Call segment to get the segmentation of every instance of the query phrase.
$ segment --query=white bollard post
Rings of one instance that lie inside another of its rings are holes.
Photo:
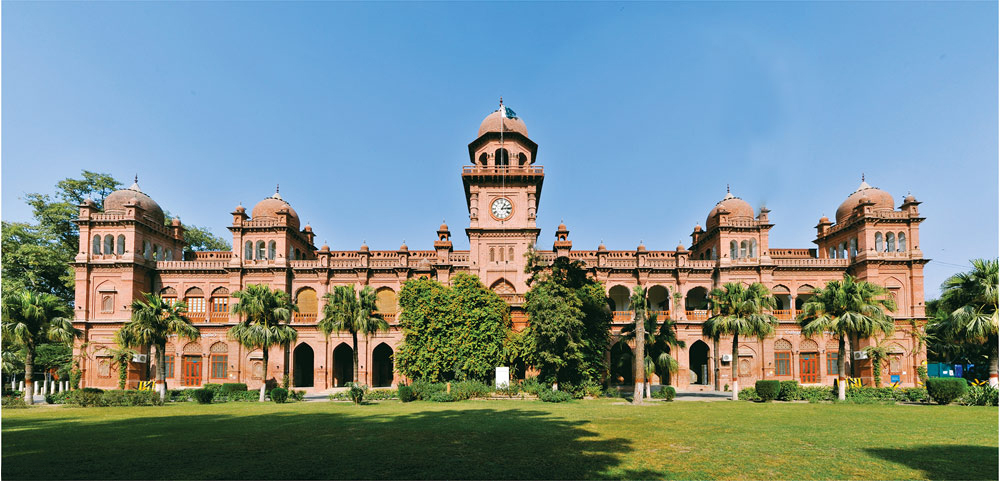
[[[69,381],[63,381],[64,387],[63,386],[63,391],[69,391]]]
[[[21,391],[23,394],[24,388],[24,381],[20,381],[18,384],[18,391]]]

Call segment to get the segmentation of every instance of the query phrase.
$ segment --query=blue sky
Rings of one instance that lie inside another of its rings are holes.
[[[921,248],[932,261],[926,268],[926,297],[937,297],[939,283],[975,257],[995,257],[998,250],[998,63],[997,3],[376,3],[2,3],[2,218],[27,221],[31,214],[21,199],[25,192],[50,191],[57,181],[86,169],[111,173],[126,182],[137,172],[143,190],[180,218],[228,237],[229,212],[240,202],[249,208],[281,184],[281,194],[333,249],[395,248],[405,240],[411,249],[429,249],[442,218],[455,233],[456,248],[467,248],[467,214],[459,175],[481,119],[494,110],[501,95],[526,123],[547,175],[539,212],[540,246],[550,246],[556,225],[564,219],[576,248],[634,249],[642,240],[649,249],[673,249],[724,195],[727,182],[737,196],[772,209],[771,247],[812,247],[818,217],[832,214],[862,177],[901,200],[909,191],[922,202]]]

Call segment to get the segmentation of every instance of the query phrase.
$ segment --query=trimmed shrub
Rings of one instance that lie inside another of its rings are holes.
[[[755,382],[755,389],[758,396],[761,401],[768,402],[772,401],[778,396],[781,387],[779,381],[775,380],[760,380]]]
[[[967,381],[963,378],[929,378],[926,384],[928,393],[933,400],[939,404],[946,405],[957,399],[961,398],[966,391],[968,386]]]
[[[898,399],[902,399],[903,393],[890,387],[882,387],[878,388],[872,387],[851,387],[846,390],[846,400],[860,404],[892,403]]]
[[[367,386],[359,383],[351,383],[349,388],[347,392],[350,399],[354,404],[358,405],[362,403],[368,390]]]
[[[538,395],[540,400],[544,402],[559,403],[568,401],[572,399],[572,395],[563,391],[559,391],[545,390],[538,393]]]
[[[433,402],[453,402],[457,399],[451,394],[445,391],[438,391],[431,396],[429,400]]]
[[[270,395],[271,400],[276,403],[285,403],[289,397],[288,390],[283,388],[275,388],[271,390]]]
[[[228,402],[257,402],[259,399],[259,391],[231,391],[229,392],[221,392],[213,397],[213,403]]]
[[[738,394],[738,399],[745,401],[759,401],[761,400],[757,393],[755,388],[749,387],[740,390]]]
[[[247,384],[243,383],[225,383],[221,385],[221,392],[227,393],[232,392],[244,391],[248,391]]]
[[[91,388],[84,388],[82,389],[70,391],[70,393],[67,397],[67,403],[83,407],[96,406],[100,405],[103,392],[102,390]]]
[[[798,392],[798,399],[805,400],[811,403],[823,401],[831,401],[835,399],[837,395],[835,391],[830,386],[808,386],[804,387],[800,386]]]
[[[397,389],[373,389],[368,391],[365,395],[365,400],[389,400],[397,398]]]
[[[289,394],[292,399],[296,401],[303,401],[305,397],[306,393],[304,390],[292,390],[288,392],[290,393]]]
[[[902,395],[905,400],[911,402],[926,402],[928,399],[928,394],[926,388],[914,387],[912,388],[904,388],[902,391]]]
[[[104,392],[101,397],[99,406],[110,406],[114,407],[127,406],[147,406],[162,405],[158,392],[152,391],[124,390],[110,390]]]
[[[27,404],[24,400],[23,395],[19,396],[9,395],[10,396],[4,395],[0,401],[0,405],[4,408],[13,409],[24,408],[28,408]]]
[[[778,400],[787,401],[792,401],[800,399],[800,387],[798,381],[792,380],[780,381],[780,386],[777,398]]]
[[[212,402],[214,395],[214,391],[209,389],[202,388],[193,390],[193,396],[196,401],[200,404],[209,404]]]
[[[411,384],[411,386],[417,399],[430,401],[434,394],[445,391],[447,387],[442,383],[432,383],[424,381],[416,381]]]
[[[222,384],[216,383],[206,383],[202,385],[202,389],[206,389],[210,390],[215,394],[219,394],[222,390]]]
[[[997,406],[1000,399],[1000,392],[997,388],[987,385],[974,385],[969,387],[963,396],[959,400],[960,404],[970,406]]]
[[[659,389],[651,393],[653,398],[659,399],[663,399],[668,402],[671,402],[674,398],[676,394],[676,389],[672,386],[661,386]]]
[[[193,400],[194,398],[193,390],[189,389],[169,389],[167,395],[168,393],[168,400],[172,402],[185,402]]]
[[[95,393],[99,394],[104,392],[104,390],[103,389],[88,387],[86,387],[79,390],[89,393]]]
[[[451,393],[455,398],[457,400],[466,400],[472,398],[478,398],[487,397],[492,393],[493,389],[488,385],[479,381],[470,380],[453,383],[451,387]]]
[[[417,399],[416,395],[411,387],[404,384],[398,385],[398,396],[401,402],[411,402]]]

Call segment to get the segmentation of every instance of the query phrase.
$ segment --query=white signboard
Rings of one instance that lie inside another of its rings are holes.
[[[497,367],[495,377],[495,384],[498,389],[507,387],[509,383],[510,375],[510,367]]]

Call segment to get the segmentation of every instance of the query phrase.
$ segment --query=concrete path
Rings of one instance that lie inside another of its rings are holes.
[[[731,399],[732,393],[723,391],[688,391],[690,392],[677,391],[674,400],[677,401],[725,401]]]

